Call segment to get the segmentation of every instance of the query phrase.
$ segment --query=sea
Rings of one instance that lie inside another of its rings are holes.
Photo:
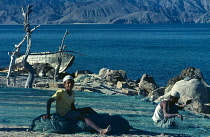
[[[70,31],[64,42],[67,51],[73,51],[81,54],[71,53],[71,54],[75,55],[75,62],[66,72],[73,73],[78,70],[89,70],[94,73],[98,74],[101,68],[106,68],[116,70],[122,70],[126,71],[127,77],[133,80],[137,80],[141,78],[143,74],[148,74],[154,78],[158,86],[166,86],[169,79],[180,74],[181,71],[189,67],[194,67],[200,69],[203,74],[206,83],[210,85],[210,24],[73,24],[69,25],[42,25],[35,30],[33,32],[31,36],[32,40],[32,44],[30,52],[45,52],[49,51],[54,52],[58,50],[66,31]],[[8,66],[10,61],[10,57],[7,52],[12,52],[15,46],[20,43],[25,35],[25,33],[23,25],[0,25],[0,68]],[[20,53],[26,53],[26,42],[23,42]],[[37,25],[31,25],[32,29]]]

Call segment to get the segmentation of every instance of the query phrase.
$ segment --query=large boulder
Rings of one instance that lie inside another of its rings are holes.
[[[140,89],[145,91],[149,93],[153,91],[158,88],[158,87],[153,77],[149,75],[145,74],[144,73],[139,83],[139,87]]]
[[[190,79],[195,78],[202,80],[203,80],[203,75],[200,70],[201,69],[198,69],[193,67],[189,67],[183,70],[182,71],[180,75],[180,77],[184,79],[184,78],[189,77]]]
[[[126,71],[120,70],[112,70],[104,68],[103,68],[99,71],[99,75],[98,76],[105,79],[107,82],[111,82],[112,83],[117,84],[118,81],[125,81],[127,80]]]
[[[178,81],[182,80],[187,79],[187,80],[195,78],[199,79],[203,81],[204,77],[203,79],[203,75],[200,70],[201,69],[198,69],[193,67],[189,67],[181,71],[180,75],[175,76],[168,81],[167,86],[171,86],[172,84],[172,86]]]
[[[101,68],[103,69],[100,69],[98,76],[101,78],[105,78],[111,70],[106,68]]]
[[[175,83],[175,84],[172,88],[170,92],[166,93],[164,96],[162,96],[155,101],[155,102],[159,102],[165,98],[168,98],[172,91],[177,91],[179,92],[181,97],[180,98],[179,102],[186,102],[189,98],[193,99],[192,103],[188,105],[188,109],[192,110],[193,111],[205,113],[210,113],[210,111],[205,105],[205,104],[210,102],[210,94],[205,84],[200,79],[194,78],[193,79],[189,79],[181,80]]]

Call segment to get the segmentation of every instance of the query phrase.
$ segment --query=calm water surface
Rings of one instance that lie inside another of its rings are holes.
[[[159,86],[165,86],[168,80],[178,74],[184,69],[188,67],[195,67],[202,70],[206,82],[210,85],[210,73],[209,75],[210,67],[209,59],[210,49],[210,24],[181,24],[157,25],[42,25],[33,32],[32,37],[32,45],[31,52],[57,51],[66,30],[70,31],[66,38],[65,43],[67,46],[66,50],[78,52],[88,56],[83,56],[74,54],[76,57],[75,62],[72,67],[68,69],[68,72],[72,73],[78,70],[89,70],[97,74],[101,68],[106,68],[118,70],[125,70],[127,73],[127,77],[134,80],[139,79],[145,73],[154,77],[156,82]],[[0,67],[7,66],[9,65],[10,57],[6,53],[12,51],[15,44],[18,44],[23,38],[25,33],[22,25],[0,25],[0,46],[1,56]],[[25,42],[22,46],[21,52],[25,54],[26,46]]]

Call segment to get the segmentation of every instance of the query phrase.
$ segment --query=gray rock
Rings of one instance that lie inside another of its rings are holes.
[[[88,70],[82,70],[80,71],[76,71],[75,73],[75,77],[80,76],[78,75],[83,75],[92,74],[94,73]]]
[[[139,85],[140,89],[141,89],[149,93],[153,91],[158,88],[158,87],[153,77],[149,75],[145,74],[144,73],[140,81]]]
[[[129,88],[128,84],[126,82],[118,81],[117,84],[117,88],[120,89],[125,88]]]
[[[35,84],[35,87],[38,88],[49,88],[49,83],[47,83],[39,82]]]
[[[140,94],[135,90],[126,88],[124,88],[120,91],[126,94],[127,95],[131,95],[132,96]]]
[[[115,84],[117,84],[118,81],[126,81],[127,78],[126,73],[125,71],[121,70],[112,70],[107,74],[105,79],[107,80],[105,81],[111,82]]]
[[[164,95],[165,93],[165,89],[167,88],[163,87],[159,87],[161,88],[158,88],[153,91],[149,93],[148,98],[149,96],[152,100],[153,101],[154,101],[159,98],[159,97]]]
[[[118,81],[126,81],[127,79],[126,72],[122,70],[111,70],[106,68],[102,68],[99,72],[98,78],[99,77],[104,79],[108,82],[112,82],[111,83],[117,84]]]
[[[180,103],[182,102],[186,102],[189,98],[193,99],[192,103],[188,105],[188,108],[193,111],[198,112],[207,113],[205,112],[210,112],[210,110],[207,110],[208,107],[205,106],[205,104],[210,102],[210,93],[207,88],[205,84],[201,80],[197,79],[193,78],[195,79],[190,79],[189,81],[181,80],[177,82],[176,83],[172,88],[171,91],[162,96],[156,100],[155,101],[155,102],[159,102],[165,98],[168,98],[171,92],[176,91],[178,91],[179,92],[181,97],[180,98]]]
[[[181,78],[188,80],[186,79],[187,77],[189,81],[191,79],[195,78],[201,80],[205,79],[203,78],[203,74],[201,73],[200,69],[194,68],[195,67],[190,67],[188,68],[187,68],[181,72],[180,77],[183,77]]]
[[[174,77],[169,80],[167,86],[172,85],[173,85],[178,81],[183,80],[187,80],[187,81],[191,79],[196,78],[201,80],[205,79],[203,77],[203,75],[200,70],[201,69],[198,69],[193,67],[189,67],[181,71],[180,75]]]
[[[100,69],[98,76],[101,78],[105,78],[111,70],[106,68],[101,68],[103,69]]]

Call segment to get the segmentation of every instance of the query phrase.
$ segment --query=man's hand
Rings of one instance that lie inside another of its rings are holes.
[[[182,120],[180,121],[183,121],[183,116],[179,114],[176,115]]]
[[[43,115],[42,118],[45,119],[51,119],[50,115]]]

